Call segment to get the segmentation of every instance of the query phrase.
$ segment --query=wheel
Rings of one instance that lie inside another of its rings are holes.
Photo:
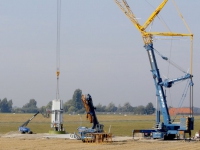
[[[164,140],[173,140],[175,138],[175,134],[169,134],[164,136]]]
[[[21,131],[21,134],[25,134],[25,132],[23,131]]]
[[[28,134],[32,134],[32,131],[29,131]]]

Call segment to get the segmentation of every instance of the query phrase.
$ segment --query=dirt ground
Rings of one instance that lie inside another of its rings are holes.
[[[21,134],[16,131],[17,132],[8,132],[10,133],[0,135],[0,150],[54,150],[56,149],[61,150],[66,150],[70,149],[79,150],[102,150],[106,149],[113,150],[129,150],[133,149],[142,150],[159,150],[165,148],[163,149],[170,150],[191,150],[189,149],[195,150],[199,150],[200,148],[200,142],[198,141],[170,141],[154,140],[148,139],[150,140],[138,139],[136,140],[131,137],[113,137],[113,142],[111,143],[95,144],[97,143],[82,143],[82,141],[78,140],[71,140],[67,138],[53,138],[48,134],[47,133],[41,134],[31,134],[33,135],[27,134]]]

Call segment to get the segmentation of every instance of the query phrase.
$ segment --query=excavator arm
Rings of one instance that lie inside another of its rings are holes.
[[[77,129],[81,137],[81,139],[83,142],[88,141],[93,141],[93,143],[96,139],[94,135],[94,133],[102,133],[104,132],[103,127],[104,129],[104,125],[103,124],[99,124],[99,123],[96,116],[95,109],[94,105],[93,104],[92,98],[90,94],[86,94],[88,95],[82,95],[81,99],[85,108],[86,112],[86,118],[89,119],[90,123],[93,123],[93,126],[91,128],[83,127],[81,126],[77,128],[79,129]]]
[[[104,125],[99,123],[96,116],[95,109],[96,109],[93,104],[91,95],[89,94],[86,95],[82,95],[81,98],[82,101],[86,111],[86,118],[89,119],[90,123],[93,123],[93,126],[91,128],[83,127],[81,126],[77,129],[81,139],[83,142],[88,141],[95,142],[97,140],[97,136],[98,136],[98,140],[102,140],[103,141],[105,136],[108,137],[110,136],[104,132],[103,127],[104,129]]]
[[[85,95],[87,96],[83,95],[82,96],[81,98],[85,108],[87,115],[86,113],[86,118],[89,119],[90,123],[93,123],[92,129],[95,129],[98,124],[99,124],[98,120],[96,116],[95,109],[96,109],[93,105],[92,98],[90,94]]]
[[[90,113],[88,112],[90,112],[90,108],[88,104],[87,105],[87,101],[85,95],[82,95],[81,99],[83,103],[84,107],[86,111],[86,118],[91,122],[89,123],[94,123],[92,121],[92,117]]]

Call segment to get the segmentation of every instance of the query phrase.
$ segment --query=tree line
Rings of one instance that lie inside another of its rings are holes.
[[[43,106],[39,108],[37,106],[37,101],[34,99],[30,99],[29,102],[24,105],[20,108],[13,108],[12,105],[13,105],[12,100],[7,100],[7,98],[4,98],[2,101],[0,98],[0,112],[5,113],[35,113],[38,111],[40,111],[42,113],[46,113],[46,111],[50,111],[52,106],[52,101],[51,101],[45,106]],[[112,102],[107,105],[108,106],[104,105],[100,104],[100,103],[95,106],[96,108],[96,112],[131,112],[135,114],[153,114],[155,111],[155,109],[152,103],[151,102],[146,105],[147,106],[142,106],[142,105],[134,107],[128,102],[121,106],[121,105],[116,106],[113,102]],[[81,100],[82,92],[82,90],[78,89],[76,89],[71,99],[63,103],[63,109],[65,113],[85,113],[85,109]]]

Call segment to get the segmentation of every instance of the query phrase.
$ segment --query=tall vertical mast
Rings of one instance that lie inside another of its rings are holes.
[[[60,99],[59,90],[59,83],[60,67],[60,30],[61,14],[61,0],[57,0],[57,39],[56,54],[56,70],[57,82],[56,97],[57,100]]]

